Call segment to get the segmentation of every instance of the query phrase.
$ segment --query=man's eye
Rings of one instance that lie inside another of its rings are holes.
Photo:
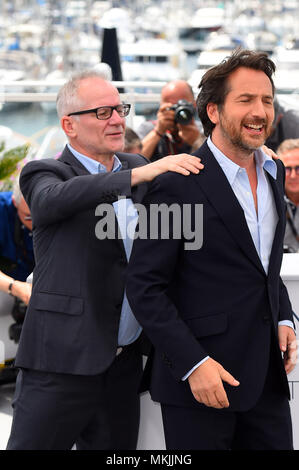
[[[109,112],[110,111],[104,110],[98,110],[97,115],[103,117],[101,116],[106,116]]]

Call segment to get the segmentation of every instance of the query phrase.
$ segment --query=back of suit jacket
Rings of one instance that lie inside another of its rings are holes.
[[[158,401],[177,405],[200,406],[194,399],[187,381],[182,381],[182,377],[200,361],[208,355],[217,361],[240,382],[239,388],[226,387],[231,409],[244,410],[251,408],[256,402],[262,391],[267,370],[272,339],[277,357],[277,367],[283,388],[288,394],[288,386],[277,342],[278,320],[292,320],[292,311],[287,292],[279,276],[282,257],[282,245],[285,223],[283,200],[283,170],[281,162],[277,162],[278,174],[276,181],[269,176],[279,218],[273,243],[268,272],[266,275],[257,253],[242,209],[218,163],[205,143],[197,153],[206,167],[199,175],[184,176],[168,173],[156,178],[143,201],[150,213],[152,205],[165,203],[169,206],[179,203],[181,211],[181,238],[177,237],[151,239],[139,239],[135,241],[129,264],[127,291],[128,299],[137,318],[155,347],[150,369],[152,398]],[[193,216],[190,228],[203,231],[203,243],[201,249],[187,251],[183,212],[191,207]],[[203,207],[203,223],[200,227],[196,226],[195,208],[198,203]],[[171,225],[170,232],[175,229]]]
[[[90,175],[66,147],[59,160],[46,160],[30,162],[23,169],[20,182],[22,191],[30,208],[33,220],[33,235],[36,264],[34,272],[32,296],[27,310],[16,361],[16,366],[48,371],[88,375],[98,374],[107,369],[115,357],[119,322],[124,290],[124,275],[127,265],[126,257],[122,240],[118,238],[99,240],[96,235],[95,228],[99,219],[94,212],[100,203],[112,203],[122,195],[138,201],[146,189],[144,184],[131,190],[131,169],[144,164],[148,161],[139,155],[117,154],[122,163],[122,172]]]

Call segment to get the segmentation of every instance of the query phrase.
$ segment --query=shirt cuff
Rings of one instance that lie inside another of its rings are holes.
[[[208,359],[209,359],[209,356],[207,356],[194,366],[188,373],[183,376],[182,381],[184,381],[190,376],[192,372],[196,369],[203,363]]]
[[[294,329],[294,325],[292,321],[288,320],[282,320],[284,321],[279,321],[278,324],[278,326],[287,326],[291,328],[295,331]]]

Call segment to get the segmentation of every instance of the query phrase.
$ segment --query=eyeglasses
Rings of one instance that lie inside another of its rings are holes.
[[[298,176],[299,174],[299,165],[295,165],[297,166],[286,166],[285,168],[286,176],[290,176],[292,172],[292,170],[295,170],[296,175]]]
[[[128,116],[129,112],[130,112],[131,104],[120,104],[116,106],[102,106],[97,108],[86,110],[69,113],[68,116],[85,114],[90,113],[95,113],[98,120],[105,120],[109,119],[112,115],[113,111],[116,110],[120,117],[124,117]]]

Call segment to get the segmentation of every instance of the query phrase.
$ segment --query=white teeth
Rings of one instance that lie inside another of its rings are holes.
[[[252,128],[258,130],[262,128],[262,126],[260,125],[248,124],[247,127]]]

